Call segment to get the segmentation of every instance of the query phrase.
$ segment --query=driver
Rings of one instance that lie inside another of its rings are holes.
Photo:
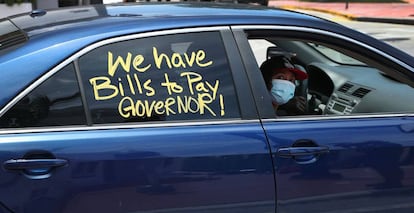
[[[277,115],[289,115],[304,114],[306,111],[306,101],[304,97],[300,96],[294,96],[295,92],[296,86],[295,84],[296,80],[304,80],[308,78],[307,73],[301,70],[296,68],[292,63],[288,57],[284,56],[275,56],[263,62],[263,63],[260,67],[267,88],[271,95],[272,99],[272,104]]]

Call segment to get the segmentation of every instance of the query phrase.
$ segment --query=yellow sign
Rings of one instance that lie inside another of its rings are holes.
[[[213,82],[206,81],[201,74],[193,71],[196,68],[205,68],[213,65],[213,61],[207,59],[206,54],[204,50],[181,54],[175,52],[170,55],[158,51],[156,47],[152,47],[152,57],[148,60],[141,54],[134,55],[128,52],[125,58],[121,56],[116,56],[110,51],[108,51],[108,66],[107,75],[90,78],[89,81],[93,89],[94,97],[96,101],[106,101],[117,97],[121,97],[118,107],[118,112],[120,116],[124,118],[139,117],[166,116],[178,114],[198,113],[199,115],[209,114],[213,116],[225,116],[223,95],[218,92],[219,90],[220,81],[216,80]],[[150,79],[142,79],[140,75],[146,72],[158,72],[161,70],[168,70],[164,74],[164,78],[162,82],[154,82]],[[162,100],[156,100],[150,97],[156,97],[157,92],[156,88],[166,90],[161,92],[169,96]],[[177,75],[176,72],[167,72],[170,70],[176,70],[180,68],[179,82],[170,80],[170,75]],[[124,71],[123,75],[118,75],[114,78],[116,71]],[[214,112],[216,104],[220,107],[220,112]],[[141,97],[149,97],[145,100]]]

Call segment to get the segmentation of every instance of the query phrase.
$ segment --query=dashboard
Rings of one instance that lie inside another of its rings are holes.
[[[312,63],[307,66],[307,70],[309,75],[308,86],[309,93],[317,98],[319,103],[317,107],[321,109],[321,114],[336,114],[375,113],[393,113],[414,111],[414,88],[395,80],[374,68],[364,66],[344,65],[330,65],[322,63]]]

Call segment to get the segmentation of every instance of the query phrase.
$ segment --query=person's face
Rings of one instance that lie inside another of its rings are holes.
[[[294,84],[295,84],[295,80],[296,80],[294,73],[288,70],[279,70],[277,71],[273,74],[272,79],[286,80],[292,82]]]

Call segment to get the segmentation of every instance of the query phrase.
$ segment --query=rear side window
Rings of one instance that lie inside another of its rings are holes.
[[[80,72],[93,123],[112,123],[150,121],[158,121],[212,119],[239,118],[240,114],[232,77],[222,40],[219,32],[204,32],[202,33],[176,34],[130,40],[111,44],[95,49],[79,59]]]
[[[73,65],[69,64],[40,85],[22,99],[0,118],[0,128],[7,128],[36,127],[49,126],[76,125],[86,125],[86,120],[84,110],[82,103],[77,80]]]

